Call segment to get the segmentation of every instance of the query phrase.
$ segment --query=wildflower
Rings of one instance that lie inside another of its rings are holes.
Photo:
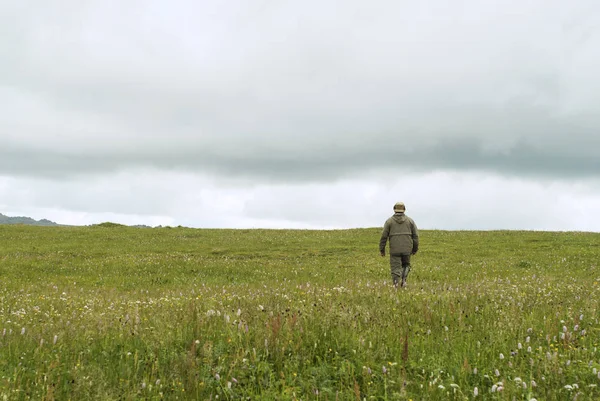
[[[597,368],[593,368],[593,374],[596,375],[597,373]]]
[[[477,375],[478,371],[479,370],[475,367],[473,370],[473,374]]]
[[[25,327],[24,326],[21,330],[21,335],[24,335],[26,331]]]
[[[58,335],[55,335],[53,339],[53,345],[57,345],[56,344],[58,340]]]
[[[521,350],[522,349],[522,345],[519,341],[518,345],[518,349]]]
[[[579,318],[580,321],[583,320],[584,316],[582,313]]]
[[[571,390],[574,388],[570,385],[568,384],[564,386],[565,389],[570,391]]]
[[[572,331],[576,331],[575,332],[579,330],[579,326],[577,323],[574,327],[574,330]]]
[[[566,366],[569,366],[571,362],[572,361],[568,360],[567,359]]]
[[[537,383],[533,380],[532,379],[531,383],[530,383],[532,388],[533,388],[537,387]]]
[[[159,386],[161,381],[159,380],[161,379],[157,379],[155,383],[156,386]]]
[[[43,346],[44,342],[44,339],[42,339],[44,338],[40,339],[40,347]]]
[[[530,343],[530,336],[527,336],[525,341],[526,343]]]
[[[530,353],[532,352],[532,349],[530,345],[527,349],[527,352]]]
[[[234,377],[232,377],[231,380],[232,382],[237,384],[238,382],[238,380]]]
[[[494,384],[492,387],[491,391],[492,393],[496,392],[498,387],[497,384]]]
[[[515,383],[520,384],[522,381],[523,380],[519,377],[515,377],[514,380]]]
[[[563,333],[566,333],[568,329],[567,328],[566,326],[563,326]]]
[[[503,353],[500,353],[499,357],[502,361],[504,358],[504,357]]]
[[[474,397],[477,397],[478,395],[478,388],[476,387],[475,386],[473,391],[474,393]]]
[[[385,366],[382,366],[382,371],[384,375],[387,373],[387,370]]]
[[[215,379],[218,381],[220,381],[220,376],[217,372],[215,375]]]
[[[232,386],[232,382],[228,381],[227,384],[228,389],[231,389]]]
[[[500,373],[498,369],[496,369],[495,372],[495,376],[498,376],[496,377],[500,376]]]
[[[236,315],[237,313],[238,318],[241,314],[241,309],[238,309]]]
[[[143,389],[147,388],[145,387],[147,386],[145,382],[142,382],[141,387]]]
[[[438,384],[438,388],[442,390],[446,389],[445,388],[444,386],[440,384],[439,386]]]

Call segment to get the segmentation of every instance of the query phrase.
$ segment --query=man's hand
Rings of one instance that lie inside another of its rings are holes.
[[[414,251],[410,254],[412,255],[416,255],[418,251]]]
[[[385,252],[380,252],[380,255],[383,257],[385,257]]]

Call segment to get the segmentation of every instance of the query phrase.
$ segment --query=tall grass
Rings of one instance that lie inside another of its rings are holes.
[[[422,231],[420,252],[414,259],[407,289],[397,291],[390,285],[389,260],[378,255],[379,229],[329,231],[141,229],[114,226],[78,228],[0,226],[0,400],[159,399],[445,400],[450,399],[585,400],[600,399],[599,298],[600,234],[583,233]]]

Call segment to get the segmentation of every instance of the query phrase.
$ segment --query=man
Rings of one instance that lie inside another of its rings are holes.
[[[381,257],[385,257],[386,244],[389,238],[390,248],[389,247],[390,259],[391,274],[394,286],[397,288],[401,279],[401,287],[405,287],[407,277],[410,270],[410,262],[411,256],[417,253],[419,246],[419,239],[417,226],[413,220],[405,214],[406,209],[404,203],[398,202],[393,206],[394,215],[385,222],[379,245]]]

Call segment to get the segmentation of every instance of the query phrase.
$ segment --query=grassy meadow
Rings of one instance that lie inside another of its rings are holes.
[[[201,230],[182,228],[138,229],[107,224],[93,227],[54,227],[0,226],[0,400],[162,400],[411,400],[600,400],[600,268],[600,234],[585,233],[421,231],[421,250],[414,258],[407,289],[395,291],[390,284],[389,259],[378,256],[379,228],[331,231],[257,230]]]

